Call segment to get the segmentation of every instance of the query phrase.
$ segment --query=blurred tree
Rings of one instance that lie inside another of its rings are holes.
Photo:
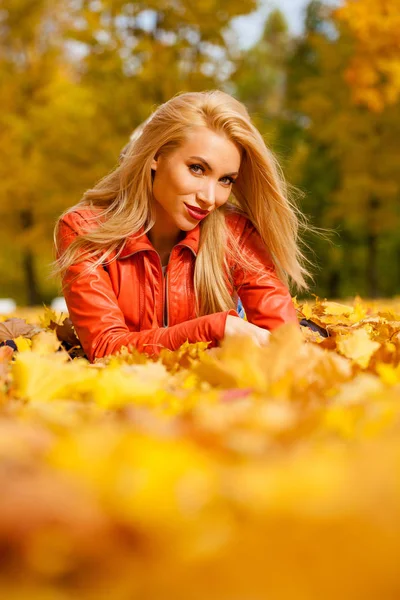
[[[39,286],[36,260],[44,251],[51,260],[52,230],[56,216],[91,182],[101,174],[97,164],[89,159],[96,154],[98,130],[93,129],[92,120],[96,113],[96,98],[90,90],[78,84],[76,76],[67,59],[62,42],[64,33],[69,24],[66,2],[55,2],[20,0],[7,6],[1,13],[0,40],[0,100],[2,108],[0,116],[0,141],[3,151],[0,172],[2,183],[0,190],[0,214],[3,245],[8,248],[7,257],[3,259],[2,274],[3,286],[7,278],[7,272],[21,271],[19,295],[25,289],[25,301],[32,305],[41,301],[42,295]]]
[[[245,103],[252,115],[261,120],[269,119],[273,117],[280,116],[285,92],[285,62],[287,57],[289,37],[288,26],[284,16],[280,10],[273,10],[267,18],[262,35],[258,41],[243,54],[232,79],[235,86],[236,96]]]
[[[113,166],[131,131],[146,118],[154,107],[180,91],[218,87],[229,75],[232,68],[229,29],[231,19],[256,9],[256,0],[202,2],[195,5],[186,0],[171,5],[161,0],[154,0],[145,6],[123,0],[0,0],[0,142],[4,150],[0,168],[2,183],[0,191],[0,223],[2,238],[0,265],[2,276],[0,294],[15,295],[19,301],[35,304],[57,292],[55,282],[49,282],[39,268],[52,260],[52,231],[56,217],[67,207],[77,202],[86,188],[91,186]]]
[[[354,39],[354,51],[345,72],[346,79],[351,86],[353,100],[358,104],[366,106],[372,111],[381,112],[386,106],[395,104],[400,98],[400,0],[347,0],[335,13],[335,18],[347,26]]]
[[[311,1],[308,6],[305,15],[304,34],[293,41],[286,65],[287,83],[287,92],[285,100],[285,112],[286,120],[285,127],[289,156],[286,165],[286,174],[289,180],[305,191],[302,201],[302,209],[309,217],[311,223],[315,226],[336,231],[340,224],[333,219],[329,211],[333,194],[339,184],[339,162],[332,153],[330,141],[317,139],[313,134],[312,117],[308,111],[303,111],[304,96],[308,98],[307,83],[309,79],[318,81],[322,74],[322,67],[319,53],[313,42],[314,38],[319,35],[327,35],[326,26],[326,9],[321,2]],[[349,277],[343,268],[343,245],[338,244],[337,236],[332,236],[330,244],[326,239],[316,236],[307,236],[306,241],[312,251],[309,257],[316,265],[314,294],[336,298],[340,296],[342,289],[341,282]],[[341,243],[345,234],[341,230]],[[346,248],[350,242],[346,239]]]
[[[310,212],[316,216],[316,224],[325,227],[340,227],[341,244],[332,251],[323,253],[323,266],[330,276],[329,294],[365,292],[374,297],[384,290],[395,291],[391,265],[380,267],[379,252],[381,241],[388,236],[398,236],[399,216],[400,173],[398,166],[400,159],[398,140],[400,133],[400,119],[399,106],[388,107],[379,114],[372,114],[370,110],[353,102],[351,89],[343,84],[343,76],[354,51],[354,42],[347,29],[322,3],[314,0],[309,4],[306,33],[295,48],[289,67],[289,83],[288,106],[292,112],[292,119],[299,124],[300,133],[294,148],[292,163],[298,175],[296,182],[307,190]]]
[[[300,185],[311,192],[302,199],[302,210],[311,216],[314,223],[320,226],[326,226],[325,210],[329,195],[335,182],[334,170],[321,168],[328,160],[321,148],[308,139],[307,116],[298,110],[299,94],[297,83],[312,72],[318,76],[318,62],[316,54],[309,41],[308,34],[297,40],[290,36],[284,15],[278,10],[273,10],[268,17],[261,37],[244,55],[233,77],[235,85],[235,95],[246,104],[256,124],[263,134],[266,141],[278,156],[289,181]],[[332,264],[316,276],[316,293],[329,288],[334,297],[338,292],[338,280],[333,263],[338,261],[332,257]],[[317,262],[317,257],[326,253],[326,242],[314,236],[304,241],[314,249],[309,254],[312,262]],[[306,29],[308,33],[318,30],[322,23],[316,6],[311,5],[308,10],[306,22]],[[291,101],[287,102],[288,84]],[[328,272],[333,274],[328,282]]]
[[[211,0],[196,3],[186,0],[169,3],[164,0],[152,0],[145,5],[125,0],[107,0],[85,1],[81,0],[76,3],[80,8],[73,35],[79,57],[79,69],[83,80],[95,90],[105,118],[112,121],[116,133],[125,138],[140,123],[147,118],[153,109],[179,92],[202,90],[220,86],[229,76],[233,68],[230,56],[234,50],[229,29],[232,19],[255,10],[258,0],[231,1]]]
[[[286,64],[291,41],[287,23],[283,14],[280,10],[273,10],[267,18],[262,35],[257,42],[240,56],[236,69],[231,79],[236,97],[245,103],[255,123],[270,144],[274,145],[276,150],[280,143],[286,88]]]
[[[55,2],[19,0],[2,8],[0,28],[0,100],[2,108],[0,116],[0,141],[4,151],[0,167],[2,185],[0,191],[0,217],[4,244],[13,248],[13,261],[8,266],[10,270],[22,268],[27,300],[31,305],[41,300],[34,258],[46,247],[50,248],[51,224],[72,191],[76,191],[77,182],[84,180],[80,156],[89,128],[82,132],[88,117],[94,109],[86,90],[78,87],[66,61],[59,41],[67,24],[64,2]],[[3,265],[2,280],[6,280],[7,266]]]

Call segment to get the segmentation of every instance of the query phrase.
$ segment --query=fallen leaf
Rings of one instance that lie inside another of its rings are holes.
[[[366,329],[359,329],[341,337],[337,342],[337,349],[345,356],[351,359],[362,368],[367,368],[370,360],[375,351],[380,348],[380,344],[371,340]]]
[[[350,306],[330,301],[327,301],[321,304],[324,308],[324,312],[326,315],[330,315],[334,316],[343,315],[347,316],[353,313],[354,309]]]
[[[8,346],[0,347],[0,385],[4,381],[8,373],[8,368],[11,358],[13,355],[13,349]]]
[[[31,350],[31,340],[22,336],[18,336],[14,341],[17,347],[18,352],[26,352]]]
[[[0,342],[2,342],[10,339],[14,339],[20,336],[30,338],[41,330],[39,328],[33,325],[28,324],[25,319],[17,318],[12,318],[0,323]]]
[[[307,303],[305,303],[302,307],[301,311],[304,316],[307,320],[311,318],[312,314],[312,307]]]
[[[55,331],[42,331],[32,337],[32,350],[38,354],[42,355],[51,354],[58,351],[60,347],[60,342],[57,337]]]
[[[58,322],[59,318],[56,312],[51,308],[45,305],[44,310],[44,314],[39,317],[39,320],[41,327],[54,329],[57,324],[58,326]]]
[[[67,317],[64,320],[62,324],[56,324],[55,330],[58,338],[61,342],[64,342],[71,346],[79,346],[80,342],[75,332],[71,319]]]

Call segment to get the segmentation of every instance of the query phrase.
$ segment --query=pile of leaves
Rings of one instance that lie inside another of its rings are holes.
[[[123,349],[120,354],[90,364],[84,356],[69,320],[47,309],[36,319],[4,319],[0,324],[0,341],[12,339],[17,351],[8,345],[0,348],[0,582],[1,598],[34,600],[103,599],[125,600],[171,598],[175,600],[368,599],[400,597],[398,562],[400,547],[400,301],[365,302],[358,298],[347,305],[319,300],[296,305],[300,317],[314,322],[329,335],[288,324],[273,332],[269,346],[260,349],[248,338],[229,338],[217,349],[207,350],[207,344],[184,344],[176,353],[165,349],[157,359]]]

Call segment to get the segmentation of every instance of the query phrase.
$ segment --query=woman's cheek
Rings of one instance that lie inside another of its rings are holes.
[[[227,202],[229,198],[230,194],[230,190],[226,189],[221,189],[217,192],[216,201],[216,206],[217,208],[221,206]]]
[[[181,193],[191,193],[197,189],[197,181],[190,173],[183,171],[179,175],[175,180],[175,185],[176,189],[181,191]]]

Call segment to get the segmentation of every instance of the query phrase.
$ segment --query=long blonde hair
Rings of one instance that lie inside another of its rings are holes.
[[[86,256],[92,259],[91,270],[108,260],[115,260],[123,249],[127,238],[135,234],[143,227],[146,234],[155,223],[152,198],[152,177],[151,164],[153,157],[160,153],[166,154],[180,146],[191,128],[201,126],[225,135],[242,149],[242,157],[239,175],[232,187],[232,201],[213,211],[200,225],[200,245],[195,263],[194,282],[197,312],[199,316],[234,308],[234,302],[228,290],[226,276],[230,277],[227,260],[230,253],[242,267],[252,270],[251,264],[239,254],[238,244],[226,225],[225,216],[227,211],[234,210],[246,216],[257,229],[270,253],[279,277],[287,285],[294,284],[299,291],[309,289],[306,280],[310,275],[305,265],[308,261],[299,246],[299,227],[308,228],[306,220],[288,196],[288,189],[278,163],[271,151],[267,148],[261,134],[253,124],[244,105],[228,94],[218,90],[201,92],[181,93],[160,106],[151,116],[125,149],[119,165],[84,194],[82,200],[60,216],[55,229],[55,244],[57,249],[57,230],[60,220],[68,213],[80,208],[101,209],[101,219],[96,228],[78,236],[55,262],[55,272],[63,275],[84,251]]]

